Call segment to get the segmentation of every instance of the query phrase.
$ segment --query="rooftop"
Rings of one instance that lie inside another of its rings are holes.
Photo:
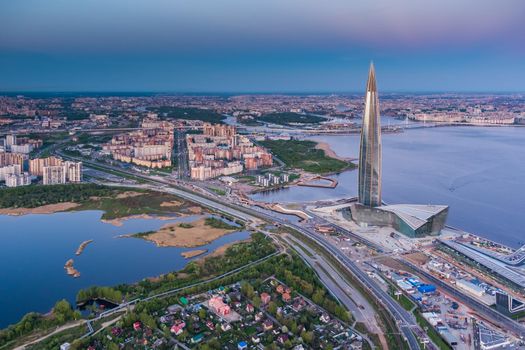
[[[390,205],[380,206],[379,208],[383,210],[388,211],[393,213],[399,217],[405,222],[413,229],[417,229],[427,223],[428,220],[434,216],[447,209],[448,207],[444,205],[424,205],[402,204],[396,204],[394,205]]]

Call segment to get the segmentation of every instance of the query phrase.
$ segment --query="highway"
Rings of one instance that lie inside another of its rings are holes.
[[[419,343],[411,328],[418,328],[415,318],[384,291],[364,272],[358,268],[356,264],[339,250],[329,243],[325,238],[321,236],[306,230],[299,226],[289,223],[281,223],[290,227],[318,243],[334,257],[341,262],[343,266],[347,267],[350,271],[387,309],[395,319],[408,344],[410,349],[420,349]],[[273,218],[274,221],[283,221],[278,218]]]

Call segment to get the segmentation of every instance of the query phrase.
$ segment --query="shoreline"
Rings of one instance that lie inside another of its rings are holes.
[[[158,216],[150,214],[138,214],[126,216],[118,218],[110,219],[102,219],[102,216],[100,220],[100,221],[104,223],[119,227],[123,226],[123,225],[126,220],[139,219],[156,219],[166,221],[172,220],[186,216],[177,212],[177,215],[171,216],[164,216],[166,215]]]
[[[17,208],[4,208],[0,209],[0,215],[17,216],[21,216],[33,214],[50,214],[69,211],[76,208],[80,206],[80,204],[73,202],[61,202],[63,203],[49,204],[33,208],[23,208],[25,207]]]
[[[152,242],[158,247],[166,247],[193,248],[203,246],[209,244],[217,239],[240,230],[236,229],[215,228],[206,224],[206,218],[200,218],[196,220],[188,223],[182,223],[178,222],[165,224],[159,229],[155,231],[143,234],[137,233],[117,236],[121,238],[140,238]]]
[[[204,254],[208,252],[208,250],[206,249],[200,249],[198,250],[186,251],[181,253],[181,256],[185,258],[186,259],[190,259]]]
[[[321,141],[313,140],[317,143],[314,149],[318,149],[324,151],[325,155],[328,157],[336,159],[347,162],[350,161],[350,158],[342,157],[338,155],[337,154],[331,147],[329,143]]]

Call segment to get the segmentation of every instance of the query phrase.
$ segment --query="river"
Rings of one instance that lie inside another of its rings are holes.
[[[525,209],[525,128],[517,127],[468,127],[459,126],[416,129],[408,130],[402,133],[383,135],[383,200],[389,203],[443,204],[450,205],[448,224],[516,248],[525,242],[525,233],[522,225],[521,216]],[[257,194],[251,197],[258,200],[276,202],[299,202],[350,197],[357,196],[357,171],[349,171],[336,176],[339,183],[336,189],[296,187],[274,192]],[[328,143],[339,156],[350,157],[358,157],[359,135],[349,136],[318,136],[311,139]]]
[[[49,311],[56,301],[64,298],[74,303],[76,294],[80,289],[95,285],[110,286],[122,283],[133,283],[142,279],[181,269],[190,261],[181,256],[181,252],[200,249],[207,249],[208,253],[228,243],[249,238],[249,232],[245,231],[233,233],[222,237],[207,245],[194,248],[156,247],[153,243],[137,238],[116,238],[120,235],[155,230],[167,223],[178,221],[194,221],[197,217],[176,218],[168,221],[157,219],[131,219],[123,221],[122,227],[100,222],[102,211],[81,211],[39,215],[11,216],[0,216],[0,254],[2,266],[0,270],[0,329],[18,321],[26,312],[35,311],[44,313]],[[67,275],[63,267],[69,258],[74,258],[74,266],[81,272],[81,277],[73,278]],[[74,255],[81,241],[94,239],[79,257]]]

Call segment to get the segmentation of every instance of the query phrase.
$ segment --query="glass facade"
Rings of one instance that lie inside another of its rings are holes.
[[[379,104],[376,83],[374,66],[371,63],[367,84],[365,100],[365,106],[362,125],[361,136],[359,162],[358,199],[360,203],[366,206],[375,207],[381,205],[381,164],[382,160],[380,114],[379,111]]]

